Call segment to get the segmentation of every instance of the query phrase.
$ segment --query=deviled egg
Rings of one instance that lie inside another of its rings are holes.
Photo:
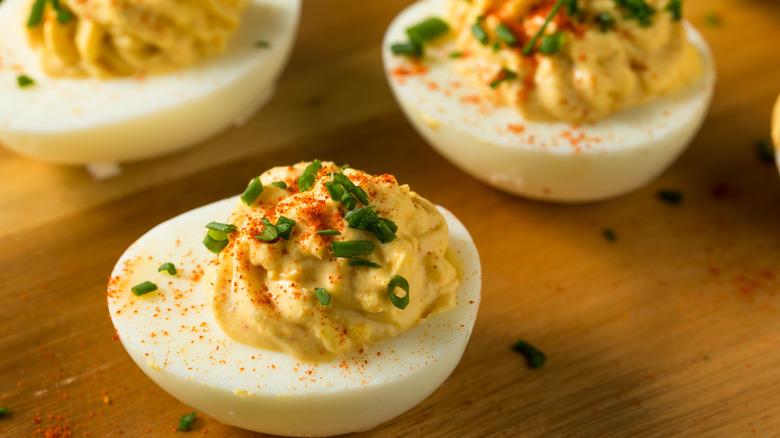
[[[172,6],[172,2],[103,2],[6,0],[0,6],[0,28],[4,29],[0,47],[0,142],[13,151],[43,161],[66,164],[110,163],[135,160],[161,155],[201,142],[233,124],[240,125],[271,97],[276,82],[292,48],[300,11],[300,0],[236,0]]]
[[[119,339],[138,366],[154,381],[173,396],[221,422],[258,432],[291,436],[328,436],[372,428],[411,409],[441,385],[459,362],[472,331],[480,300],[480,261],[474,243],[463,225],[449,211],[435,206],[388,175],[374,175],[317,161],[269,170],[253,180],[242,195],[198,208],[158,225],[129,247],[115,266],[108,290],[108,307]]]
[[[659,0],[633,2],[565,0],[525,1],[476,1],[420,0],[401,12],[390,25],[384,37],[383,58],[388,81],[404,113],[421,135],[442,155],[474,177],[507,192],[535,199],[564,202],[594,201],[614,197],[642,187],[666,169],[684,149],[702,124],[714,89],[715,73],[711,52],[701,35],[680,17],[682,2]]]

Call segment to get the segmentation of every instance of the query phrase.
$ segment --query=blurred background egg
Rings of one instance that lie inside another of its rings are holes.
[[[241,25],[223,53],[203,60],[188,68],[161,75],[116,78],[107,80],[55,78],[48,77],[40,66],[39,56],[28,44],[25,30],[30,4],[28,0],[5,0],[0,7],[0,27],[4,31],[0,43],[0,143],[20,154],[43,161],[64,164],[84,164],[129,161],[163,155],[205,140],[232,125],[240,125],[271,97],[276,82],[292,49],[300,13],[300,0],[250,0],[244,12]],[[17,81],[22,74],[36,83],[22,88]]]
[[[471,176],[504,191],[533,199],[562,202],[579,202],[603,200],[621,195],[642,187],[663,172],[681,153],[701,126],[711,100],[715,81],[713,58],[705,41],[693,27],[686,25],[689,37],[701,56],[704,73],[700,79],[680,92],[638,107],[623,110],[597,122],[577,124],[555,121],[537,122],[526,120],[513,108],[497,106],[483,97],[460,76],[450,55],[454,50],[453,40],[427,46],[422,61],[391,53],[391,45],[407,40],[406,29],[432,17],[445,17],[445,0],[422,0],[411,5],[397,16],[386,31],[383,44],[383,58],[386,75],[397,101],[410,122],[435,150]]]

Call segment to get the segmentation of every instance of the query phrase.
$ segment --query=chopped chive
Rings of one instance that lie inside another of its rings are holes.
[[[721,26],[722,22],[722,21],[719,16],[719,15],[713,12],[714,13],[708,13],[705,17],[705,24],[706,24],[711,27],[717,27]]]
[[[159,266],[158,271],[159,272],[166,271],[171,275],[176,275],[177,273],[176,269],[173,263],[168,262]]]
[[[278,237],[278,232],[275,226],[264,216],[261,220],[262,224],[263,222],[264,227],[260,234],[259,234],[254,237],[261,241],[268,242],[275,241]]]
[[[517,39],[512,30],[507,26],[503,23],[500,23],[496,28],[495,32],[498,38],[503,42],[510,46],[517,46]]]
[[[228,234],[236,231],[238,229],[235,225],[216,222],[210,222],[205,226],[210,230],[222,232]]]
[[[544,365],[546,361],[546,356],[540,351],[528,343],[520,339],[518,342],[514,344],[513,349],[518,352],[525,356],[528,362],[529,367],[533,369],[537,369]]]
[[[378,264],[370,261],[370,260],[362,258],[356,257],[348,259],[348,264],[351,266],[360,266],[376,268],[381,268],[381,265]]]
[[[2,417],[8,414],[10,410],[9,407],[0,407],[0,417]]]
[[[616,22],[613,16],[610,12],[604,12],[596,16],[596,21],[599,26],[600,32],[604,33],[614,28],[616,23]]]
[[[333,179],[346,189],[348,189],[352,187],[355,187],[355,185],[347,176],[342,173],[334,173],[333,175]]]
[[[423,54],[423,50],[421,45],[411,41],[409,42],[392,44],[390,48],[392,53],[396,55],[403,55],[413,57],[421,57]]]
[[[311,187],[315,180],[318,172],[322,167],[321,163],[317,158],[305,168],[303,172],[300,176],[298,180],[298,185],[301,192],[308,191]]]
[[[195,411],[191,413],[183,416],[179,420],[179,424],[176,430],[183,431],[187,431],[191,430],[196,415]]]
[[[526,56],[530,55],[539,39],[543,35],[545,30],[547,26],[553,18],[557,13],[560,8],[563,4],[564,0],[558,0],[555,4],[546,18],[543,24],[531,40],[523,47],[522,54]]]
[[[667,203],[672,204],[679,204],[683,199],[683,193],[677,190],[662,189],[657,192],[657,197],[661,200]]]
[[[333,229],[327,229],[325,230],[320,230],[315,232],[315,234],[320,235],[338,235],[342,234],[337,230]]]
[[[320,303],[324,306],[325,306],[329,305],[331,297],[331,294],[327,292],[324,288],[315,288],[314,291],[315,296],[317,297]]]
[[[682,0],[670,0],[665,8],[665,10],[669,11],[674,21],[681,21],[682,17]]]
[[[158,285],[148,281],[139,284],[132,287],[131,290],[135,296],[141,296],[152,292],[158,289]]]
[[[509,80],[515,79],[518,76],[514,72],[504,67],[496,76],[493,80],[489,85],[491,88],[495,88],[503,82]]]
[[[390,299],[393,305],[398,308],[402,310],[408,306],[410,299],[409,289],[409,284],[407,280],[403,277],[396,274],[390,281],[388,285],[388,291]],[[399,297],[395,292],[395,289],[399,287],[407,293],[403,297]]]
[[[344,219],[349,223],[350,227],[359,229],[368,230],[370,225],[369,221],[371,217],[375,217],[376,213],[373,211],[376,206],[365,206],[367,207],[362,207],[351,210],[344,215]]]
[[[17,76],[17,82],[19,87],[21,88],[25,88],[31,86],[35,84],[34,80],[28,76],[24,74],[20,74],[22,75]]]
[[[41,24],[43,17],[45,6],[48,0],[35,0],[32,6],[29,18],[28,17],[27,27],[29,28],[37,26]]]
[[[296,222],[293,220],[284,216],[280,216],[275,227],[279,237],[280,237],[286,240],[289,240],[291,233]]]
[[[342,164],[344,165],[339,166],[339,170],[342,172],[346,169],[351,168],[351,166],[350,165],[345,163],[346,164]]]
[[[647,27],[652,24],[651,19],[652,15],[655,13],[655,9],[647,4],[644,0],[612,0],[616,5],[623,8],[628,12],[625,18],[632,19],[636,19],[642,27]]]
[[[617,237],[615,233],[612,229],[607,228],[602,231],[604,238],[611,242],[615,242],[617,239]]]
[[[393,233],[397,232],[398,228],[398,226],[392,221],[388,219],[384,218],[380,218],[381,221],[384,222]]]
[[[499,41],[495,41],[492,45],[492,49],[494,53],[497,53],[500,49],[500,43]]]
[[[331,243],[331,251],[334,257],[351,257],[363,255],[369,255],[374,251],[375,247],[374,243],[370,241],[335,241]]]
[[[542,38],[542,41],[538,51],[542,54],[546,55],[550,55],[558,53],[562,47],[565,41],[565,34],[562,32],[557,32],[557,33],[546,35]]]
[[[449,26],[441,19],[433,17],[422,22],[407,29],[406,32],[409,37],[410,41],[421,45],[442,35],[449,31]]]
[[[365,205],[369,205],[369,199],[367,194],[360,186],[354,186],[347,189],[358,201]]]
[[[348,210],[350,210],[354,209],[356,204],[356,200],[354,196],[348,191],[345,190],[341,198],[341,201]]]
[[[392,230],[385,221],[380,221],[373,225],[372,225],[371,229],[381,243],[387,243],[394,240],[397,237],[393,230]]]
[[[756,143],[755,147],[758,158],[761,162],[769,164],[775,164],[775,153],[774,149],[770,143],[766,140],[760,140]]]
[[[338,182],[334,181],[330,181],[325,183],[324,182],[325,187],[329,194],[332,200],[337,201],[341,201],[342,197],[343,197],[344,191],[342,187]]]
[[[264,188],[263,184],[259,177],[255,177],[248,186],[243,193],[240,198],[244,203],[245,205],[250,206],[259,196],[263,192]]]
[[[481,23],[481,18],[483,17],[478,17],[476,23],[471,27],[471,31],[475,38],[483,45],[487,45],[489,41],[489,38],[487,33],[483,27]]]
[[[449,54],[449,58],[456,59],[456,58],[460,58],[464,56],[463,52],[459,51],[454,51]]]
[[[229,240],[227,238],[219,240],[214,238],[210,235],[212,230],[210,230],[204,238],[203,243],[206,248],[210,251],[217,254],[229,244]]]
[[[577,0],[565,0],[566,10],[566,14],[570,16],[574,17],[581,21],[583,16],[583,11],[579,8],[577,4]]]
[[[271,185],[272,185],[282,189],[287,189],[287,187],[288,187],[286,183],[282,181],[276,181],[271,183]]]
[[[254,47],[257,48],[269,48],[271,47],[271,43],[269,41],[265,40],[259,40],[255,42]]]

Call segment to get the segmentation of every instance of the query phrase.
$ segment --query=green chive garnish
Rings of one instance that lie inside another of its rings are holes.
[[[341,200],[341,201],[348,210],[350,210],[354,209],[356,204],[356,200],[354,196],[348,191],[345,190],[342,195]]]
[[[559,32],[549,35],[545,35],[542,39],[542,41],[538,51],[542,54],[547,55],[551,55],[559,52],[563,45],[565,40],[565,35],[563,32]]]
[[[775,152],[773,147],[768,140],[759,140],[755,146],[757,155],[760,161],[767,164],[775,164]]]
[[[132,287],[131,290],[136,296],[141,296],[149,293],[154,291],[158,289],[158,285],[148,281],[144,282]]]
[[[403,55],[413,57],[420,57],[423,55],[423,51],[422,46],[414,42],[410,42],[391,44],[391,52],[396,55]]]
[[[403,310],[408,306],[410,299],[409,289],[409,284],[407,280],[403,277],[396,274],[390,281],[388,285],[388,291],[391,302],[394,306],[398,308]],[[407,293],[403,297],[399,297],[395,292],[395,289],[399,287]]]
[[[367,194],[360,186],[354,186],[347,189],[358,201],[365,205],[369,205],[369,199]]]
[[[35,0],[32,6],[30,15],[28,19],[27,26],[29,28],[37,26],[42,22],[45,6],[48,0]]]
[[[348,259],[348,264],[351,266],[359,266],[377,268],[381,268],[381,265],[378,264],[370,261],[370,260],[362,258],[356,257]]]
[[[229,240],[227,238],[223,239],[215,239],[210,235],[212,231],[209,231],[204,238],[203,243],[206,248],[210,251],[217,254],[229,244]]]
[[[333,229],[327,229],[325,230],[320,230],[315,232],[315,234],[320,235],[338,235],[342,234],[337,230]]]
[[[298,185],[301,192],[308,191],[311,187],[315,180],[318,172],[322,167],[321,162],[317,159],[316,159],[306,167],[303,172],[300,176],[298,180]]]
[[[547,26],[553,18],[563,4],[565,0],[558,0],[555,4],[546,18],[542,26],[537,32],[531,40],[523,47],[522,54],[526,56],[530,55],[539,39],[544,33]]]
[[[345,169],[351,168],[352,167],[348,164],[344,164],[340,166],[339,165],[339,169],[342,173]]]
[[[323,288],[315,288],[314,291],[315,296],[317,297],[321,304],[325,306],[329,305],[331,297],[330,293],[329,293]]]
[[[187,431],[191,430],[193,423],[195,419],[196,413],[192,412],[193,413],[185,415],[179,418],[179,424],[176,430],[183,431]]]
[[[270,242],[278,238],[278,232],[276,228],[267,218],[263,217],[260,221],[263,223],[264,227],[260,234],[259,234],[254,237],[261,241]]]
[[[545,364],[546,360],[546,356],[540,351],[528,343],[520,339],[513,347],[514,350],[520,353],[525,356],[528,362],[529,367],[533,369],[539,368]]]
[[[667,203],[672,204],[679,204],[683,199],[683,193],[677,190],[662,189],[657,192],[657,197],[661,200]]]
[[[604,12],[596,16],[596,22],[598,23],[600,31],[604,33],[614,28],[616,23],[616,22],[613,16],[610,12]]]
[[[514,46],[517,45],[517,39],[511,29],[503,23],[500,23],[496,28],[495,32],[498,38],[503,42],[510,46]]]
[[[240,198],[245,205],[250,206],[260,195],[263,192],[264,188],[263,184],[259,177],[255,177],[251,182],[243,193]]]
[[[173,263],[168,262],[159,266],[158,271],[159,272],[166,271],[171,275],[176,275],[177,273],[176,269]]]
[[[380,221],[373,225],[372,225],[371,229],[374,233],[378,240],[382,243],[387,243],[394,240],[397,237],[393,230],[388,226],[387,222],[383,221]]]
[[[449,54],[449,58],[456,59],[456,58],[460,58],[464,56],[463,52],[459,51],[454,51]]]
[[[680,21],[682,18],[682,0],[670,0],[664,9],[670,12],[674,21]]]
[[[407,29],[406,32],[409,37],[410,41],[414,42],[421,45],[442,35],[449,31],[449,26],[443,20],[433,17],[435,18],[430,18],[422,22]]]
[[[286,183],[282,181],[276,181],[271,183],[271,185],[272,185],[282,189],[287,189],[287,187],[288,187]]]
[[[518,76],[514,72],[504,67],[497,75],[494,79],[489,85],[491,88],[495,88],[503,82],[509,80],[515,79]]]
[[[19,88],[23,88],[31,86],[35,84],[34,80],[28,76],[24,74],[17,76],[17,81]]]
[[[611,242],[617,241],[617,237],[615,233],[612,229],[604,229],[602,233],[605,239],[606,239]]]
[[[269,41],[263,40],[259,40],[255,42],[254,47],[257,48],[269,48],[271,47],[271,43]]]
[[[227,234],[237,231],[237,227],[235,225],[216,222],[209,222],[206,226],[209,230],[213,230]]]
[[[72,15],[68,10],[62,7],[59,0],[51,0],[53,8],[54,8],[57,14],[57,18],[58,22],[62,24],[66,24],[72,19]]]
[[[655,13],[655,9],[650,6],[643,0],[612,0],[616,5],[625,9],[628,13],[625,18],[631,19],[635,19],[639,22],[640,26],[646,27],[651,25],[651,16]]]
[[[9,407],[0,407],[0,417],[2,417],[6,415],[10,411]]]
[[[487,33],[483,27],[481,23],[481,18],[483,17],[478,17],[476,23],[471,27],[471,31],[475,38],[483,45],[487,45],[489,41],[489,38]]]
[[[331,243],[331,250],[334,257],[353,257],[363,255],[369,255],[374,251],[375,247],[374,243],[370,241],[335,241]]]
[[[334,173],[333,175],[333,179],[346,189],[350,188],[351,187],[355,187],[354,183],[345,175],[342,173]]]
[[[286,240],[289,240],[292,230],[296,222],[293,220],[284,216],[280,216],[275,227],[277,231],[278,236]]]
[[[705,22],[708,26],[713,27],[719,27],[722,23],[722,22],[718,14],[714,13],[708,13],[705,17]]]
[[[325,182],[324,185],[330,196],[332,200],[337,201],[341,201],[342,197],[343,197],[344,191],[342,187],[338,182],[334,181]]]

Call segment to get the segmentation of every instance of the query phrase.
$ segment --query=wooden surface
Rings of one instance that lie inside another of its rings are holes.
[[[105,305],[106,280],[116,260],[128,245],[153,225],[195,207],[237,193],[250,178],[269,167],[314,158],[331,159],[373,172],[390,172],[428,198],[452,210],[467,225],[478,246],[483,264],[483,300],[473,337],[460,365],[440,390],[404,416],[360,436],[416,437],[441,436],[605,437],[704,436],[780,436],[780,210],[780,180],[775,166],[758,161],[753,145],[768,135],[770,110],[780,88],[780,59],[775,48],[780,37],[780,2],[753,0],[687,0],[686,15],[703,33],[715,52],[719,78],[712,108],[701,132],[683,156],[655,182],[633,194],[607,202],[568,206],[534,202],[503,194],[471,179],[435,154],[411,128],[392,99],[379,59],[383,29],[408,1],[306,0],[304,6],[299,39],[274,99],[247,124],[174,156],[124,166],[120,177],[95,183],[83,168],[54,166],[26,160],[0,148],[0,269],[0,405],[11,409],[0,421],[0,436],[169,436],[187,407],[161,390],[135,366],[117,341]],[[510,346],[522,338],[544,350],[549,362],[535,371]],[[211,436],[253,436],[199,415],[193,433]],[[664,204],[654,196],[661,187],[681,190],[686,197],[680,205]],[[611,243],[601,235],[604,228],[613,229],[618,239]],[[722,25],[707,26],[705,16],[715,13]]]

